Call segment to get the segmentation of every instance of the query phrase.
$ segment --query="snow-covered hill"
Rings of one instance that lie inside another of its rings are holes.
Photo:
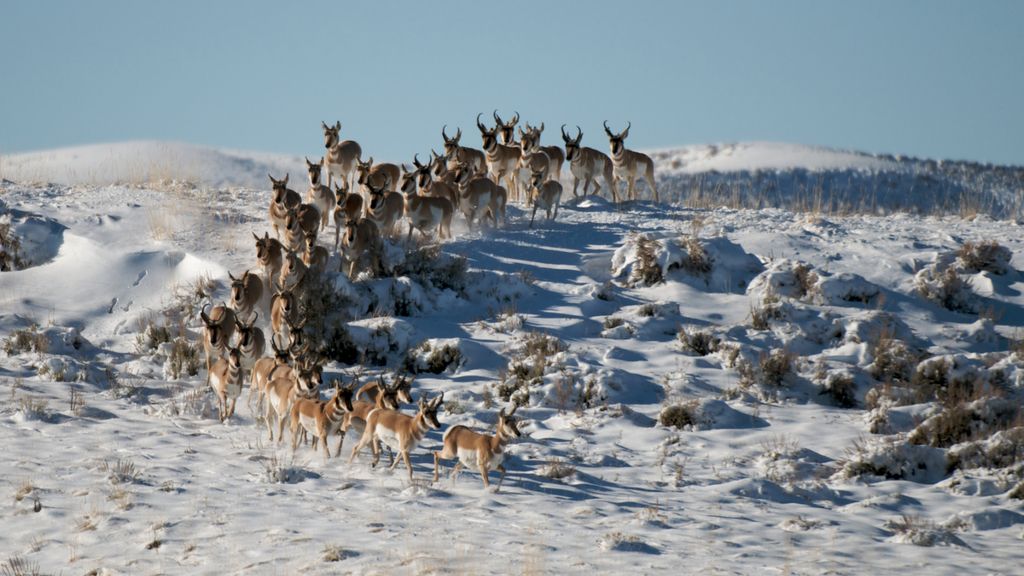
[[[189,369],[200,333],[199,308],[227,299],[229,275],[257,269],[253,235],[267,232],[265,169],[249,154],[203,153],[207,173],[223,178],[211,187],[143,185],[153,174],[124,185],[0,183],[0,245],[18,270],[0,272],[0,497],[0,563],[16,558],[47,573],[329,574],[344,573],[621,573],[752,574],[1013,573],[1021,565],[1024,530],[1024,276],[1024,235],[1015,221],[981,217],[807,213],[629,202],[616,207],[601,199],[566,200],[555,219],[529,227],[527,207],[512,204],[506,228],[469,232],[459,215],[452,239],[435,246],[388,240],[380,273],[350,280],[338,274],[337,254],[309,302],[306,334],[324,353],[325,397],[332,382],[416,372],[413,396],[445,394],[440,423],[492,430],[499,409],[518,402],[523,436],[506,448],[507,476],[500,492],[485,491],[476,472],[430,482],[443,430],[431,431],[412,454],[413,482],[403,468],[371,467],[368,453],[347,464],[357,431],[344,438],[343,457],[325,460],[320,451],[269,441],[262,415],[241,398],[234,419],[220,424],[203,369]],[[690,149],[679,154],[693,163],[717,157]],[[855,154],[843,170],[875,170]],[[80,170],[108,176],[112,163]],[[270,332],[265,300],[257,324]]]

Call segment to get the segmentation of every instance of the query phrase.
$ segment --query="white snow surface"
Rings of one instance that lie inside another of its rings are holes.
[[[214,301],[226,300],[226,275],[256,268],[252,234],[267,231],[265,170],[280,172],[292,161],[147,142],[3,158],[3,178],[52,184],[0,183],[1,206],[52,223],[47,256],[24,270],[0,273],[0,341],[34,323],[48,343],[45,349],[0,356],[0,497],[0,563],[16,555],[52,573],[139,574],[535,573],[808,574],[1009,574],[1019,571],[1024,555],[1024,505],[1006,494],[1024,478],[1019,467],[946,471],[947,449],[905,444],[906,433],[935,413],[935,402],[888,407],[887,429],[872,434],[864,395],[882,383],[871,376],[871,341],[883,330],[964,370],[1002,369],[1008,401],[1022,401],[1024,360],[1006,350],[1024,324],[1024,235],[1016,222],[979,217],[889,215],[810,216],[782,210],[689,209],[678,205],[565,200],[556,220],[528,227],[529,211],[511,204],[506,229],[468,232],[460,219],[442,251],[467,258],[474,283],[460,292],[365,277],[336,282],[365,308],[350,330],[360,346],[377,346],[388,367],[366,366],[363,379],[401,369],[405,350],[427,339],[457,346],[462,360],[442,373],[417,375],[413,395],[444,393],[449,410],[413,453],[413,483],[403,466],[370,468],[368,452],[346,464],[358,433],[346,437],[342,457],[325,460],[309,447],[272,442],[242,394],[234,419],[220,424],[203,374],[168,382],[159,355],[137,353],[136,340],[146,318],[158,318],[180,289],[207,275],[221,284]],[[485,491],[475,470],[450,480],[451,461],[432,484],[433,456],[448,425],[492,431],[499,405],[488,407],[484,388],[496,385],[531,332],[549,334],[564,343],[518,413],[524,436],[506,448],[507,476],[500,491]],[[915,293],[915,275],[967,242],[995,240],[1012,252],[1008,273],[964,272],[977,307],[989,316],[947,310]],[[679,345],[679,328],[708,331],[751,360],[778,348],[797,354],[794,370],[776,390],[740,389],[738,371],[724,350],[700,357]],[[637,230],[658,241],[673,259],[659,285],[629,287],[627,280]],[[207,182],[204,187],[147,186],[154,151],[168,151]],[[694,232],[715,260],[707,275],[689,273],[676,240]],[[823,394],[819,371],[854,378],[856,407],[844,409]],[[794,146],[737,147],[745,165],[782,166]],[[664,405],[694,402],[696,422],[680,430],[657,423]],[[813,165],[876,168],[879,160],[821,152]],[[751,309],[774,300],[780,311],[767,331],[750,327]],[[796,262],[817,273],[815,288],[805,295],[792,288]],[[903,478],[849,473],[858,446],[860,459]],[[381,300],[404,289],[412,315],[389,320],[398,306]],[[355,367],[331,361],[324,380],[352,377]],[[697,148],[682,155],[687,162],[708,162]],[[587,407],[574,406],[583,390],[594,398]],[[71,390],[81,394],[84,406],[71,410]],[[199,323],[191,317],[186,332],[196,339]]]

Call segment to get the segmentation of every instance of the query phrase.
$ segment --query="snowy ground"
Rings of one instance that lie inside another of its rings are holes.
[[[1024,326],[1024,237],[1017,223],[980,217],[826,216],[775,210],[698,210],[639,202],[615,208],[598,199],[566,203],[555,220],[527,228],[528,213],[513,206],[506,229],[470,233],[459,220],[443,252],[468,259],[467,285],[454,290],[386,280],[337,281],[367,317],[351,323],[352,336],[395,369],[423,339],[455,339],[463,360],[444,373],[418,375],[413,393],[446,393],[441,422],[490,429],[502,403],[497,389],[523,357],[524,340],[537,331],[559,339],[563,348],[545,357],[542,377],[519,412],[525,437],[509,447],[509,474],[500,493],[485,491],[475,471],[431,485],[432,451],[440,448],[441,431],[432,432],[413,456],[414,478],[369,467],[367,455],[345,465],[353,437],[345,438],[344,458],[327,461],[307,447],[272,444],[244,400],[231,423],[219,424],[201,374],[170,382],[160,352],[136,353],[139,331],[204,276],[220,282],[215,300],[224,300],[226,275],[256,267],[252,235],[266,230],[267,189],[172,186],[157,187],[3,184],[0,194],[32,268],[0,274],[0,339],[33,326],[45,346],[0,357],[0,440],[7,449],[0,478],[4,530],[0,532],[0,561],[17,556],[47,572],[115,574],[553,573],[850,574],[1010,574],[1021,567],[1024,505],[1008,495],[1023,481],[1024,443],[1019,441],[997,465],[951,467],[948,463],[970,443],[936,447],[906,441],[941,409],[934,397],[901,402],[899,377],[880,369],[878,340],[903,341],[917,363],[945,354],[949,382],[970,373],[1019,410],[1006,431],[1019,431],[1023,379],[1020,326]],[[950,263],[964,242],[996,241],[1013,254],[1002,274]],[[956,312],[920,296],[917,284],[952,266],[970,283],[950,297]],[[630,283],[638,241],[633,232],[645,232],[666,281],[649,286]],[[774,352],[792,354],[791,368],[772,381],[759,365]],[[680,343],[679,329],[719,340],[703,357]],[[683,405],[693,421],[680,429],[658,423],[663,407]],[[846,379],[853,408],[821,390]],[[402,284],[405,316],[392,320],[397,305],[387,299]],[[351,375],[352,366],[330,363],[324,380]],[[702,269],[688,239],[696,239],[711,263]],[[195,336],[199,322],[190,317],[186,333]]]

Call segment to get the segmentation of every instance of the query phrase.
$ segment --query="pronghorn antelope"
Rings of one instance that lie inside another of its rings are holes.
[[[368,181],[369,202],[366,206],[366,216],[375,222],[381,235],[394,236],[398,231],[398,224],[404,213],[404,197],[398,192],[389,190],[383,184],[374,184],[372,176]],[[394,185],[397,186],[397,180]]]
[[[374,439],[376,438],[400,454],[407,467],[410,481],[412,480],[412,469],[409,454],[419,443],[430,429],[441,428],[436,414],[443,402],[443,391],[441,395],[428,402],[421,396],[418,402],[418,410],[415,416],[410,416],[394,410],[382,409],[375,409],[368,414],[364,432],[359,442],[354,448],[349,460],[350,465],[362,448],[369,444],[374,452],[373,466],[379,462],[380,449]],[[390,467],[392,471],[398,463],[397,458]]]
[[[530,130],[521,133],[521,155],[517,169],[517,181],[522,188],[523,195],[528,197],[531,179],[534,173],[540,172],[545,180],[549,179],[550,173],[550,158],[545,152],[541,151],[534,141],[534,133]]]
[[[200,311],[200,317],[205,327],[203,341],[203,346],[206,357],[207,379],[206,384],[210,382],[210,370],[214,360],[214,354],[218,358],[222,357],[227,349],[234,332],[235,314],[231,309],[224,305],[220,305],[212,308],[207,315],[206,306]]]
[[[354,397],[358,400],[363,396],[367,397],[374,402],[379,393],[390,393],[394,395],[398,402],[410,404],[413,403],[411,392],[411,386],[416,377],[408,378],[404,375],[393,378],[391,385],[387,385],[381,377],[374,381],[371,381],[359,388],[355,393]],[[397,405],[392,409],[397,409]]]
[[[259,277],[246,270],[241,278],[236,278],[229,271],[228,275],[231,282],[231,296],[229,306],[234,310],[236,317],[249,317],[258,305],[263,296],[263,282]]]
[[[237,347],[241,355],[241,361],[242,365],[245,370],[251,370],[257,361],[263,357],[266,345],[264,333],[261,328],[254,326],[259,315],[254,312],[248,322],[243,322],[236,317],[235,325],[238,336],[237,341]]]
[[[498,193],[499,186],[489,179],[483,176],[478,176],[461,164],[455,167],[455,179],[459,193],[459,207],[466,219],[468,227],[472,230],[475,222],[480,223],[490,212],[494,198]]]
[[[324,452],[324,461],[331,457],[331,453],[328,443],[328,437],[333,433],[338,433],[343,422],[353,409],[352,400],[352,386],[343,388],[336,384],[334,394],[329,400],[325,401],[315,398],[302,398],[296,399],[291,408],[291,427],[292,446],[293,452],[298,446],[300,427],[303,432],[308,432],[313,438],[313,449],[316,450],[318,441],[322,444]],[[340,456],[341,442],[335,455]]]
[[[349,262],[348,277],[353,278],[360,261],[364,256],[370,259],[367,269],[375,276],[381,269],[380,257],[382,250],[380,233],[377,224],[371,219],[364,217],[357,220],[348,222],[342,237],[341,253],[343,257],[340,271],[344,271],[343,267],[345,261]]]
[[[631,200],[636,200],[635,184],[637,179],[645,180],[652,191],[655,203],[659,201],[654,175],[654,165],[652,159],[645,154],[631,150],[625,148],[624,141],[628,136],[631,122],[624,131],[616,135],[609,128],[605,120],[604,127],[609,139],[610,148],[615,180],[613,184],[617,190],[619,181],[625,180],[628,185],[626,196]]]
[[[578,197],[577,190],[578,185],[581,179],[584,183],[583,195],[587,195],[590,184],[593,183],[595,195],[599,193],[601,187],[597,180],[598,175],[603,177],[606,187],[610,190],[612,201],[617,204],[617,187],[614,180],[612,161],[607,155],[593,148],[579,146],[583,135],[581,129],[577,125],[577,135],[574,139],[565,132],[565,125],[562,124],[562,136],[565,146],[565,156],[570,164],[570,170],[574,178],[573,195]]]
[[[227,356],[219,359],[213,364],[209,374],[210,384],[218,400],[219,416],[220,422],[225,422],[233,415],[237,398],[241,394],[242,380],[241,354],[238,348],[232,348],[228,350]]]
[[[557,216],[560,199],[563,190],[560,182],[552,180],[545,180],[544,171],[533,172],[531,180],[530,193],[530,197],[533,207],[530,224],[531,229],[533,226],[535,217],[538,207],[545,208],[547,215],[547,219],[550,220]]]
[[[417,182],[418,171],[409,172],[403,165],[403,173],[401,183],[401,190],[405,195],[405,213],[409,220],[409,232],[406,240],[411,240],[413,229],[417,229],[425,236],[430,232],[437,229],[438,238],[451,238],[450,226],[454,210],[451,200],[444,198],[421,195]]]
[[[449,163],[460,162],[467,165],[480,174],[486,174],[487,170],[486,155],[481,151],[473,148],[460,146],[459,142],[461,138],[461,128],[458,129],[456,135],[450,139],[446,134],[446,126],[442,128],[442,136],[444,140],[444,155]]]
[[[280,335],[282,338],[287,336],[291,342],[290,326],[298,321],[299,309],[297,298],[293,291],[286,288],[281,288],[272,298],[270,312],[271,327],[274,335]]]
[[[307,272],[307,268],[299,254],[293,250],[289,250],[284,254],[283,263],[278,282],[281,289],[298,289],[301,285]]]
[[[284,227],[286,218],[289,210],[295,208],[301,204],[301,196],[296,192],[287,187],[289,177],[288,173],[283,180],[277,180],[268,174],[272,183],[273,189],[271,203],[269,209],[269,220],[277,238],[281,239],[281,229]]]
[[[301,249],[304,235],[304,233],[298,213],[295,209],[289,209],[286,213],[284,224],[284,234],[282,240],[282,244],[287,251],[297,251]]]
[[[499,184],[503,177],[506,183],[506,189],[511,191],[514,195],[518,192],[516,188],[516,171],[520,157],[520,149],[516,146],[501,144],[498,140],[497,127],[489,129],[481,123],[478,114],[477,125],[480,132],[488,168],[488,172],[495,184]]]
[[[441,198],[446,198],[452,203],[453,207],[457,207],[459,203],[459,196],[454,182],[454,174],[447,170],[445,174],[448,177],[446,181],[435,181],[433,176],[434,172],[434,165],[433,161],[423,164],[418,161],[418,154],[414,156],[413,164],[415,168],[414,172],[418,191],[421,196],[425,196]],[[455,163],[452,167],[460,165]]]
[[[341,233],[345,226],[348,222],[357,220],[362,216],[364,203],[361,195],[357,193],[350,193],[347,183],[343,182],[340,187],[336,185],[335,190],[337,203],[334,211],[335,233],[335,242],[334,244],[336,251],[340,246]]]
[[[271,338],[271,345],[273,356],[263,357],[256,361],[250,373],[250,390],[248,401],[252,406],[253,393],[257,395],[257,412],[263,408],[263,402],[268,384],[278,377],[291,374],[291,368],[290,363],[293,357],[290,344],[283,347],[277,346],[278,335],[274,334]]]
[[[370,412],[376,409],[398,410],[401,402],[412,403],[411,394],[399,385],[387,386],[381,377],[376,380],[372,380],[360,388],[355,394],[352,410],[347,414],[341,429],[339,444],[336,453],[340,453],[341,448],[345,435],[350,428],[355,428],[360,434],[365,434],[365,423]],[[360,400],[359,395],[370,392],[374,392],[371,401]],[[358,375],[353,382],[358,384]]]
[[[328,188],[333,182],[333,175],[337,175],[348,184],[356,167],[357,161],[361,159],[361,148],[357,142],[349,140],[339,141],[339,134],[341,126],[340,121],[333,126],[329,126],[322,122],[322,127],[324,135],[324,144],[327,151],[325,158],[325,163],[328,175]]]
[[[279,371],[282,375],[275,375],[274,379],[267,384],[265,394],[268,400],[265,412],[265,419],[270,438],[274,440],[273,429],[275,419],[278,426],[278,443],[282,440],[285,423],[290,413],[293,403],[300,398],[318,398],[318,386],[315,380],[316,371],[313,367],[306,365],[301,365],[292,369],[289,374],[282,374],[287,371]]]
[[[457,461],[451,475],[454,481],[463,466],[480,471],[485,490],[489,485],[488,473],[495,469],[501,474],[495,491],[499,491],[507,470],[503,467],[504,455],[504,447],[513,437],[517,438],[522,437],[517,421],[513,416],[518,406],[514,406],[510,413],[506,414],[504,408],[499,412],[495,435],[477,433],[462,425],[450,426],[443,436],[443,450],[434,452],[434,460],[435,464],[433,481],[437,483],[441,459],[457,458]]]
[[[304,239],[304,248],[302,259],[307,268],[316,272],[321,273],[326,270],[330,255],[329,251],[324,247],[317,244],[317,234],[306,232]]]
[[[268,233],[265,232],[263,239],[253,233],[256,242],[257,260],[264,274],[265,291],[269,293],[273,292],[283,263],[283,259],[282,255],[284,248],[280,241],[274,238],[270,238]]]
[[[531,135],[531,142],[535,151],[539,151],[545,153],[549,159],[549,164],[548,177],[555,180],[560,180],[562,167],[566,159],[565,155],[561,147],[555,146],[546,146],[540,145],[541,136],[544,130],[544,124],[543,121],[539,127],[531,127],[527,123],[527,128]]]
[[[431,178],[433,182],[443,182],[454,186],[454,170],[449,167],[448,158],[444,155],[440,155],[432,149],[431,152],[432,157],[430,162],[431,170]],[[452,163],[453,167],[462,162],[456,161]],[[475,172],[475,169],[469,168]]]
[[[306,203],[310,204],[316,207],[321,219],[320,227],[323,229],[327,227],[329,223],[329,216],[333,213],[336,203],[336,198],[330,188],[321,183],[321,175],[324,158],[321,156],[320,163],[311,163],[308,158],[305,158],[309,177],[310,187],[307,192]]]
[[[364,163],[360,160],[357,165],[357,183],[369,189],[370,183],[376,180],[376,184],[386,190],[393,191],[397,190],[400,176],[400,170],[397,165],[390,163],[386,163],[374,164],[372,155],[368,161]]]
[[[499,131],[501,144],[512,146],[516,144],[514,139],[515,129],[519,121],[519,116],[518,112],[514,112],[514,117],[508,122],[503,122],[495,109],[492,116],[496,123],[495,129]]]

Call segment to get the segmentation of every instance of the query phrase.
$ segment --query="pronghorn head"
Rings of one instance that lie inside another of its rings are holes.
[[[361,159],[357,159],[357,164],[356,168],[358,176],[357,177],[357,183],[361,185],[367,185],[367,180],[374,163],[372,155],[367,162],[363,162]]]
[[[568,135],[565,130],[565,125],[563,124],[561,128],[563,141],[565,146],[566,156],[566,161],[572,162],[579,154],[580,148],[580,142],[582,138],[582,131],[577,124],[577,135],[574,139]]]
[[[317,233],[314,231],[307,231],[304,233],[305,249],[307,254],[311,254],[316,247],[317,239]]]
[[[434,179],[441,180],[446,176],[448,172],[447,159],[445,155],[440,155],[431,148],[431,153],[432,157],[430,162],[432,169],[432,175]]]
[[[538,194],[541,186],[544,182],[546,178],[546,172],[542,167],[540,170],[532,169],[530,183],[531,195]]]
[[[274,353],[274,357],[276,365],[284,365],[289,363],[290,359],[290,352],[288,346],[282,347],[278,346],[277,342],[278,340],[278,335],[274,334],[271,338],[271,347]]]
[[[231,369],[239,369],[241,365],[241,353],[239,347],[233,347],[228,350],[227,357],[228,364]]]
[[[342,239],[342,245],[347,248],[354,246],[357,243],[359,227],[358,225],[359,221],[357,220],[350,220],[345,223],[345,230]]]
[[[287,210],[284,224],[285,226],[285,230],[294,234],[300,233],[301,229],[301,222],[298,210],[292,208]]]
[[[443,399],[444,393],[442,392],[439,396],[429,401],[425,400],[425,396],[420,396],[419,400],[417,404],[419,413],[422,414],[429,427],[434,428],[440,428],[440,423],[437,417],[437,413],[443,403]]]
[[[498,434],[508,437],[514,437],[518,438],[522,435],[518,427],[518,420],[513,416],[519,405],[514,405],[511,411],[507,413],[503,407],[499,413],[499,417],[497,427]]]
[[[332,149],[339,141],[339,136],[341,125],[339,120],[334,126],[329,126],[322,122],[322,127],[324,135],[324,145],[326,149]]]
[[[367,182],[366,184],[370,194],[370,201],[369,206],[372,211],[378,210],[383,203],[385,198],[385,185],[376,186],[373,182]]]
[[[354,388],[351,384],[345,387],[341,386],[339,381],[336,380],[334,388],[335,392],[329,403],[333,405],[341,408],[346,412],[352,412],[353,410],[352,401],[354,392]]]
[[[322,162],[322,157],[320,163],[311,163],[308,158],[305,158],[309,179],[310,185],[314,187],[320,185]]]
[[[399,190],[406,195],[412,195],[417,192],[416,179],[417,171],[413,170],[411,171],[402,163],[401,168],[402,172],[399,184]]]
[[[419,189],[424,189],[428,188],[432,181],[431,168],[430,161],[423,165],[418,159],[418,153],[414,157],[414,162],[417,185]]]
[[[604,128],[608,136],[612,155],[619,155],[624,148],[624,141],[628,136],[629,130],[632,124],[628,122],[627,129],[616,135],[610,130],[606,120],[604,123]]]
[[[396,379],[389,388],[394,391],[397,400],[403,403],[409,404],[413,403],[411,392],[411,386],[415,378],[415,376],[408,378],[403,374]]]
[[[482,146],[485,151],[492,150],[497,144],[497,133],[500,125],[489,129],[479,120],[482,113],[477,116],[477,126],[481,134],[482,142]]]
[[[349,193],[349,185],[346,179],[339,179],[341,180],[340,184],[336,182],[334,190],[337,204],[343,204],[345,200]]]
[[[400,406],[400,401],[397,388],[387,386],[382,376],[378,376],[378,379],[376,383],[377,394],[380,401],[379,404],[385,408],[392,410],[398,410]]]
[[[234,307],[237,309],[246,303],[247,295],[247,285],[250,274],[247,269],[241,278],[236,278],[228,271],[228,275],[231,282],[231,301]]]
[[[297,368],[294,372],[295,381],[300,395],[305,396],[312,396],[317,393],[319,386],[316,380],[316,370],[312,366],[302,363]]]
[[[461,132],[461,128],[457,129],[456,136],[449,138],[446,133],[446,124],[442,129],[442,136],[444,140],[444,146],[445,156],[450,159],[454,157],[458,148],[462,133]]]
[[[273,192],[273,201],[279,204],[284,202],[285,195],[287,192],[287,186],[289,178],[289,174],[287,172],[284,180],[278,180],[268,174],[268,176],[272,182]]]
[[[456,184],[461,187],[466,186],[476,173],[469,166],[460,162],[455,165],[453,170],[454,174],[454,180]]]
[[[527,123],[525,131],[521,126],[518,130],[520,138],[520,146],[521,152],[525,155],[534,152],[539,146],[539,139],[536,138],[534,131],[530,129],[529,125]]]
[[[238,340],[238,347],[243,348],[252,345],[252,341],[255,323],[258,317],[258,313],[254,311],[250,320],[246,323],[237,318],[235,320],[236,329],[239,335]]]
[[[271,239],[266,231],[262,239],[253,232],[253,236],[256,242],[257,260],[262,264],[268,263],[275,258],[275,254],[281,251],[276,239]]]
[[[496,129],[499,133],[502,144],[511,145],[514,143],[515,128],[519,120],[519,115],[516,111],[513,118],[508,122],[503,122],[496,110],[493,113],[493,117],[496,123]]]
[[[205,326],[207,336],[211,345],[218,348],[225,344],[225,330],[219,320],[213,321],[205,310],[211,304],[206,304],[200,312],[200,317]]]

